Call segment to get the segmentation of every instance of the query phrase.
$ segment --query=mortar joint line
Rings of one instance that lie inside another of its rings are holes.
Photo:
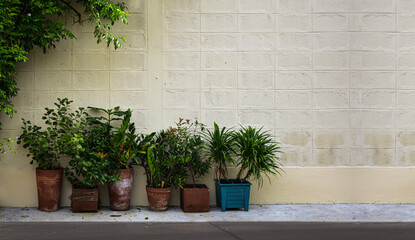
[[[397,119],[397,103],[398,87],[397,82],[398,78],[398,64],[397,66],[398,58],[398,49],[397,45],[398,39],[398,23],[397,25],[398,20],[398,16],[397,1],[395,1],[394,11],[395,13],[395,31],[394,35],[395,47],[395,56],[394,66],[395,64],[394,74],[395,78],[394,79],[394,87],[395,99],[393,117],[393,124],[394,146],[394,154],[395,152],[394,160],[396,165],[398,159],[397,156],[397,139],[396,135],[397,129],[397,123],[396,125]],[[399,163],[400,166],[403,163]]]
[[[238,125],[240,118],[239,120],[241,113],[240,115],[239,98],[240,93],[239,78],[239,58],[240,54],[239,37],[240,28],[239,21],[239,1],[236,1],[236,22],[237,26],[236,31],[236,69],[236,80],[235,78],[236,84],[236,122]]]
[[[311,106],[312,117],[311,122],[312,120],[311,129],[311,162],[314,162],[314,136],[315,132],[314,131],[315,123],[315,119],[314,98],[314,53],[315,49],[314,40],[315,36],[314,27],[314,20],[313,22],[314,16],[314,10],[313,3],[311,3],[311,10],[310,8],[311,14],[311,34],[312,38],[311,57],[311,80],[310,78]],[[301,167],[303,167],[305,163],[303,163]]]
[[[202,120],[202,38],[202,23],[201,25],[202,17],[202,12],[201,7],[202,2],[200,0],[199,11],[199,69],[200,67],[199,74],[199,116],[199,121],[203,120],[205,123],[206,119],[204,117]]]
[[[350,76],[351,72],[351,60],[350,62],[351,56],[351,32],[350,34],[351,28],[351,5],[349,0],[348,3],[348,12],[349,16],[348,21],[348,30],[347,34],[348,40],[348,67],[348,90],[349,94],[348,99],[348,107],[349,105],[348,114],[349,119],[348,126],[348,132],[349,162],[349,166],[352,166],[352,157],[351,138],[351,80]]]
[[[148,62],[149,54],[149,45],[148,41],[149,37],[149,13],[148,0],[146,0],[145,3],[146,23],[145,40],[146,38],[146,51],[145,51],[147,55],[146,58],[147,58],[146,65],[146,84],[147,92],[146,90],[147,96],[147,120],[145,124],[148,132],[150,129],[149,123],[150,113],[150,93],[149,88],[150,84],[149,79],[149,60]]]

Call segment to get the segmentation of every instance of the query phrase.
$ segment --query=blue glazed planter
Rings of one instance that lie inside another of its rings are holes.
[[[244,208],[245,211],[248,211],[249,207],[250,190],[251,184],[250,182],[245,183],[241,183],[223,184],[216,180],[215,179],[216,197],[216,205],[221,208],[222,212],[225,212],[227,208]]]

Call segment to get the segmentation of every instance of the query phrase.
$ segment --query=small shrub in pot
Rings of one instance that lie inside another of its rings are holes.
[[[69,162],[69,166],[65,168],[65,172],[69,181],[72,185],[72,212],[96,212],[98,209],[98,196],[99,198],[98,186],[106,183],[111,177],[107,171],[109,164],[108,158],[101,151],[107,144],[107,136],[105,131],[101,128],[87,125],[82,131],[74,134],[71,141],[73,145],[77,146],[77,151],[73,152],[72,158]]]
[[[149,209],[153,211],[163,211],[167,210],[172,188],[173,187],[179,187],[183,186],[188,173],[182,164],[186,161],[184,152],[186,151],[186,146],[180,137],[180,135],[177,128],[170,127],[169,129],[161,130],[157,133],[141,137],[143,138],[147,138],[150,144],[146,150],[146,155],[137,159],[137,163],[143,167],[145,171],[147,182],[146,188],[149,202]]]
[[[23,147],[28,149],[27,157],[33,157],[29,164],[37,163],[36,174],[38,194],[38,209],[44,211],[57,211],[59,208],[63,169],[60,159],[65,156],[71,155],[77,149],[71,142],[73,133],[78,132],[82,128],[84,109],[80,108],[74,112],[71,111],[70,104],[73,102],[67,98],[62,99],[58,98],[56,103],[54,103],[55,108],[45,108],[45,112],[42,117],[45,127],[42,127],[34,124],[29,120],[23,119],[23,133],[19,136],[18,144],[23,144]]]
[[[186,184],[180,188],[181,206],[184,212],[209,212],[209,188],[204,184],[195,184],[206,174],[207,174],[211,166],[209,159],[203,155],[204,142],[202,134],[205,129],[204,125],[196,120],[195,121],[179,119],[177,126],[177,131],[180,138],[180,144],[186,146],[183,152],[184,160],[183,166],[187,171],[188,177],[191,181],[191,184]]]
[[[111,109],[94,108],[90,107],[91,110],[95,111],[99,114],[104,114],[101,116],[95,117],[91,117],[87,120],[92,124],[93,127],[101,129],[105,134],[106,137],[99,153],[103,155],[108,160],[109,164],[106,170],[109,175],[108,184],[110,204],[110,208],[113,210],[128,210],[130,207],[130,203],[134,172],[133,166],[135,156],[143,152],[139,148],[135,125],[131,120],[132,112],[130,109],[123,111],[118,107]]]

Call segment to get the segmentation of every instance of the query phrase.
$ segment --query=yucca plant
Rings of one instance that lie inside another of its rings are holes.
[[[262,128],[258,129],[250,127],[242,127],[239,131],[234,134],[236,147],[237,149],[236,153],[238,157],[238,162],[237,166],[241,168],[237,175],[237,181],[246,182],[247,179],[252,178],[258,182],[261,187],[263,182],[262,173],[264,173],[270,181],[269,175],[275,175],[280,174],[281,168],[280,158],[278,155],[281,151],[278,143],[273,140],[271,135],[267,131],[263,131]]]
[[[226,181],[228,178],[227,164],[233,164],[232,156],[234,155],[234,131],[231,129],[227,129],[224,126],[221,130],[218,125],[214,121],[214,128],[213,132],[208,129],[204,135],[205,141],[205,146],[208,157],[211,162],[215,163],[215,176],[218,180],[222,179]]]

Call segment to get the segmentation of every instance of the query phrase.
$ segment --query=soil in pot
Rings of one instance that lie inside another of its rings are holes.
[[[63,169],[49,170],[41,170],[36,167],[36,176],[38,196],[38,210],[50,212],[59,210],[59,207],[61,192]]]
[[[238,184],[249,183],[248,181],[241,179],[240,180],[234,179],[230,179],[224,180],[226,179],[221,179],[218,181],[222,184]]]
[[[171,187],[167,188],[153,188],[146,186],[147,196],[148,196],[149,208],[152,211],[163,211],[167,210],[169,201],[170,199],[172,189]]]
[[[109,193],[110,199],[110,209],[112,210],[121,211],[128,210],[130,207],[130,203],[131,195],[133,180],[134,171],[133,167],[128,169],[121,169],[120,172],[120,176],[121,180],[113,183],[109,183],[108,186]]]
[[[72,191],[72,211],[75,212],[97,212],[98,210],[98,197],[99,195],[98,188],[86,189],[81,188],[77,186],[73,186]]]
[[[190,185],[185,185],[183,189],[182,187],[180,190],[181,196],[181,207],[184,212],[209,212],[209,188],[204,184],[198,184],[194,185],[192,184]]]

